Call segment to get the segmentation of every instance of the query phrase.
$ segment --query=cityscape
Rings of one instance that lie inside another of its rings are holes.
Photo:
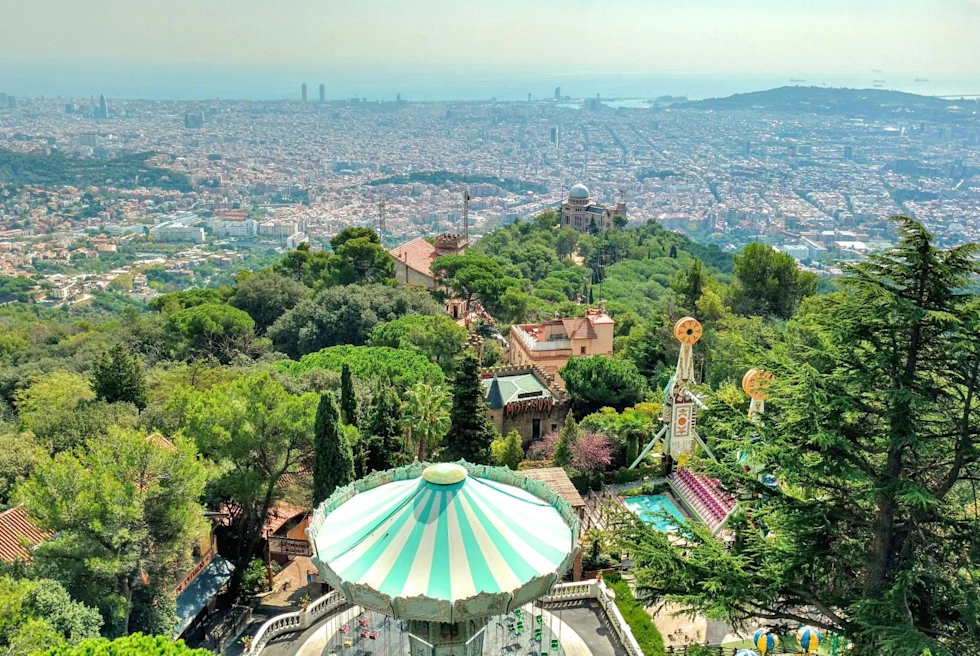
[[[175,0],[165,4],[36,0],[4,6],[0,43],[0,656],[980,656],[980,39],[978,0],[824,0],[820,3],[525,0],[362,0],[358,2]]]
[[[976,98],[943,101],[868,90],[866,105],[816,112],[806,110],[807,98],[785,108],[776,99],[797,90],[830,100],[835,90],[788,88],[746,97],[725,110],[671,96],[648,100],[572,99],[556,88],[554,99],[526,102],[413,103],[405,101],[327,100],[323,84],[318,98],[305,97],[305,84],[293,101],[188,103],[153,101],[40,99],[5,94],[6,109],[0,112],[0,143],[5,151],[34,158],[57,154],[99,162],[143,154],[142,165],[170,172],[187,181],[186,188],[155,188],[135,175],[128,179],[91,179],[86,186],[4,186],[0,200],[2,268],[8,275],[30,273],[35,259],[69,265],[70,258],[97,257],[120,240],[147,237],[157,242],[209,244],[205,257],[221,264],[255,248],[291,248],[304,240],[320,246],[347,226],[384,226],[383,239],[390,247],[417,237],[463,231],[464,195],[468,194],[468,224],[473,236],[561,204],[573,184],[585,184],[598,204],[624,203],[630,223],[652,221],[732,252],[752,240],[772,244],[822,275],[836,275],[836,262],[862,256],[894,241],[887,218],[900,213],[918,219],[949,245],[976,239],[980,218],[977,148],[980,143]],[[187,271],[187,256],[168,259],[165,265]],[[69,252],[64,247],[81,238],[89,247]]]

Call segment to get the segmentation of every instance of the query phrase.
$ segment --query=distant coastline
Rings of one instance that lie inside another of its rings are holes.
[[[104,93],[108,98],[158,100],[300,100],[300,85],[305,82],[312,88],[324,83],[328,100],[366,98],[370,101],[393,100],[399,93],[404,101],[446,102],[497,99],[501,101],[526,101],[529,92],[534,100],[552,99],[554,87],[561,86],[563,94],[574,100],[587,98],[654,99],[666,95],[698,100],[766,90],[791,84],[798,85],[857,88],[872,88],[875,79],[887,79],[884,89],[939,96],[980,93],[978,76],[919,73],[803,74],[638,73],[618,72],[579,74],[532,73],[497,70],[470,72],[461,70],[417,69],[407,74],[394,71],[325,71],[310,67],[273,69],[134,66],[117,63],[108,65],[14,66],[0,72],[0,91],[17,95],[86,99]]]

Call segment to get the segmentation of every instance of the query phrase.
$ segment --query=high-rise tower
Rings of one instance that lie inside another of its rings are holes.
[[[325,95],[325,85],[320,83],[319,88],[319,102],[323,104],[326,100]]]
[[[307,87],[306,83],[302,83],[301,90],[302,100],[304,103],[307,102]]]
[[[98,109],[97,118],[107,119],[109,116],[109,112],[106,98],[104,94],[101,94],[99,100],[99,107]]]
[[[560,86],[559,86],[555,88],[554,93],[554,99],[556,100],[560,100],[561,98],[561,90]]]

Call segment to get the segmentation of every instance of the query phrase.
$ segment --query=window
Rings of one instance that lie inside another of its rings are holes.
[[[558,425],[553,423],[552,425],[551,423],[551,430],[552,432],[556,432],[558,429]]]
[[[584,355],[585,353],[586,355],[586,348],[587,347],[584,346],[580,347],[580,354]]]

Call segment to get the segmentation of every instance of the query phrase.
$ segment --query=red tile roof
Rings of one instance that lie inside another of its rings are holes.
[[[590,339],[596,339],[597,337],[592,324],[589,318],[573,318],[562,320],[568,338],[573,340]]]
[[[0,513],[0,559],[12,563],[19,560],[25,562],[32,560],[32,549],[50,537],[51,533],[39,528],[28,515],[23,506],[19,505]]]
[[[274,534],[287,523],[296,517],[308,513],[308,509],[293,505],[283,501],[277,501],[269,510],[266,521],[263,527],[262,535],[267,536]]]
[[[412,269],[427,276],[434,277],[431,269],[431,265],[438,255],[435,246],[424,239],[420,237],[399,246],[389,252],[395,259]]]

